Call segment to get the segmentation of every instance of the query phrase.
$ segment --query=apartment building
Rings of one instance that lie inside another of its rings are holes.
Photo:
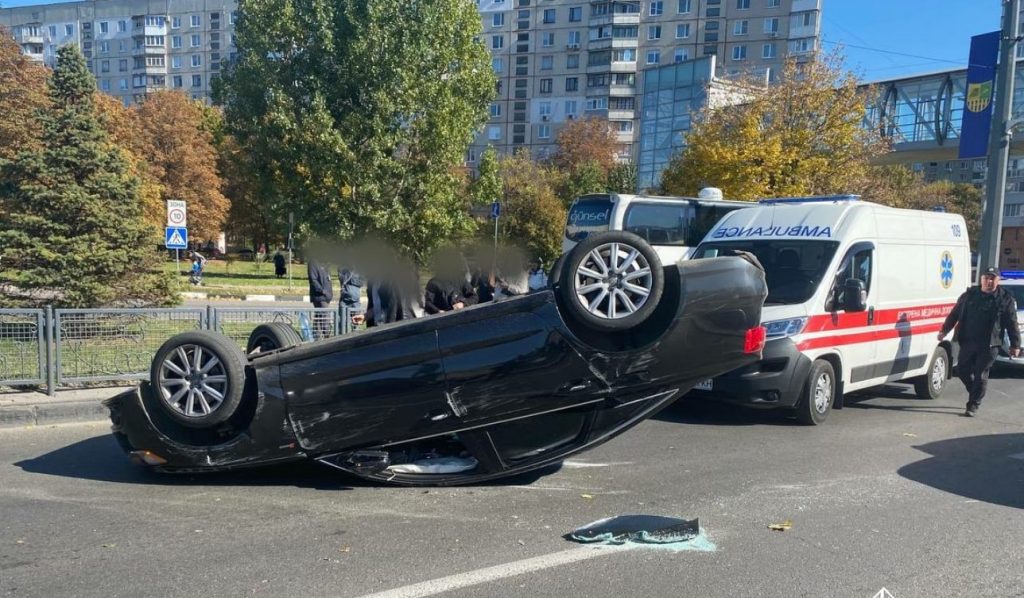
[[[122,100],[126,105],[140,100],[149,92],[160,89],[179,89],[198,99],[209,99],[211,81],[217,77],[221,67],[234,53],[234,25],[237,12],[234,0],[88,0],[81,2],[70,2],[0,9],[0,24],[10,29],[25,54],[52,67],[56,59],[56,48],[72,42],[80,47],[97,81],[98,88]]]
[[[466,158],[471,167],[489,144],[505,155],[525,147],[541,159],[553,153],[559,130],[573,119],[595,116],[609,119],[618,136],[621,157],[634,157],[639,130],[642,77],[647,69],[713,55],[717,57],[717,75],[753,74],[771,80],[788,56],[809,56],[819,48],[821,0],[523,0],[476,0],[483,24],[483,39],[492,54],[492,66],[498,78],[498,97],[490,108],[491,119],[472,145]]]

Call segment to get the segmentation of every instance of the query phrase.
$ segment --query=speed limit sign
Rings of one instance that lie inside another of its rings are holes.
[[[167,200],[167,227],[183,227],[187,225],[187,219],[186,202],[181,200]]]

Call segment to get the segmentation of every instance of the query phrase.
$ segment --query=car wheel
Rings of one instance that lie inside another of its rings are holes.
[[[275,322],[259,325],[253,330],[248,339],[246,353],[250,355],[298,345],[302,342],[301,336],[288,324],[281,322]]]
[[[835,399],[836,383],[834,368],[827,360],[817,360],[813,364],[800,401],[796,409],[796,417],[800,423],[808,425],[818,425],[824,423],[831,411]]]
[[[949,376],[950,367],[948,353],[944,347],[938,346],[932,356],[925,375],[915,379],[914,384],[915,393],[919,398],[933,400],[940,397]]]
[[[208,428],[226,421],[236,412],[244,393],[246,359],[239,347],[227,337],[212,331],[194,331],[179,334],[166,341],[157,352],[152,362],[150,380],[161,408],[174,421],[190,428]]]
[[[656,309],[664,288],[664,273],[661,262],[653,248],[642,237],[623,231],[612,231],[589,236],[574,247],[565,257],[559,282],[561,297],[570,315],[589,327],[601,330],[625,330],[644,322]]]
[[[562,270],[565,260],[567,254],[562,254],[556,259],[548,273],[548,284],[550,288],[560,281]]]

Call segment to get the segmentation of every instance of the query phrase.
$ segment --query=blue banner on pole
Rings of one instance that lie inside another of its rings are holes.
[[[1001,32],[997,31],[971,37],[969,63],[966,81],[967,85],[959,145],[959,159],[969,159],[987,156],[993,106],[994,84]]]

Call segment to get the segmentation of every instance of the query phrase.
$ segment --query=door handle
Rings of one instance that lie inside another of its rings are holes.
[[[874,322],[875,316],[875,309],[873,306],[868,308],[868,319],[867,324],[871,326]]]

